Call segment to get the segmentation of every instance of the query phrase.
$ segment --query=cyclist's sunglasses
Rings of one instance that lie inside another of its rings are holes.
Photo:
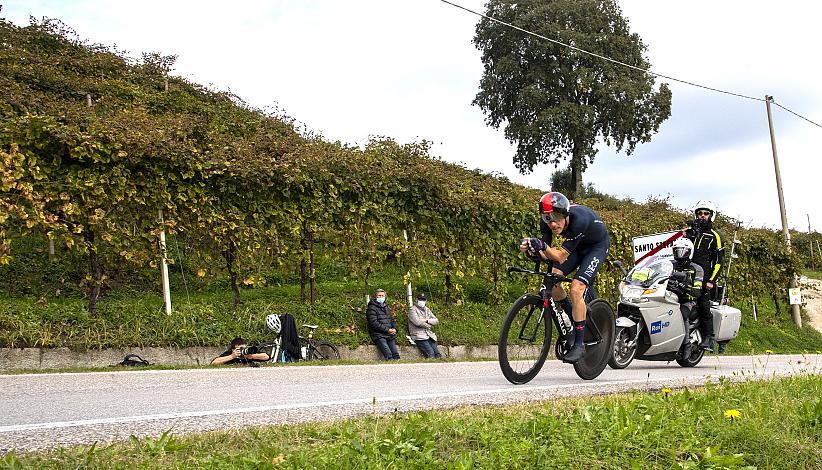
[[[707,210],[697,210],[696,213],[697,216],[709,216],[711,215],[711,211]]]
[[[550,224],[552,221],[557,223],[563,220],[565,217],[563,214],[555,212],[552,212],[548,213],[543,213],[542,215],[542,219],[546,224]]]

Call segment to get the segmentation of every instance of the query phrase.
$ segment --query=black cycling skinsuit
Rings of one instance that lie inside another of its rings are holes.
[[[690,239],[694,245],[693,262],[701,266],[704,271],[703,293],[697,300],[697,307],[699,311],[701,323],[701,329],[704,336],[713,336],[713,321],[710,309],[711,293],[707,288],[708,281],[715,284],[719,278],[724,261],[724,235],[718,230],[713,228],[711,223],[701,229],[695,230],[691,229],[686,231],[686,238]]]
[[[561,270],[565,277],[575,269],[579,268],[574,278],[579,280],[587,286],[591,285],[596,274],[606,258],[610,243],[610,238],[605,224],[593,210],[587,207],[579,205],[570,205],[568,223],[561,235],[565,238],[561,248],[569,254],[564,263],[554,263],[554,266]],[[543,241],[550,245],[553,233],[545,222],[540,221],[540,229]]]

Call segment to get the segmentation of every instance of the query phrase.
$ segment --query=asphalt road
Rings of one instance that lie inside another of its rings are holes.
[[[549,360],[538,376],[526,385],[512,386],[503,377],[496,362],[423,363],[292,367],[227,368],[157,371],[128,371],[54,374],[0,375],[0,456],[14,448],[21,451],[127,439],[131,435],[157,435],[170,428],[175,434],[235,428],[250,425],[275,424],[336,419],[366,414],[542,400],[560,396],[604,394],[630,390],[645,390],[703,384],[723,376],[733,380],[760,379],[792,374],[822,374],[822,355],[773,355],[769,356],[707,356],[697,368],[687,369],[672,363],[636,361],[626,369],[618,371],[607,368],[599,378],[589,382],[578,379],[571,366]]]

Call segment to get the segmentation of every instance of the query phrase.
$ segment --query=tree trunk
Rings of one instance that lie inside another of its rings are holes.
[[[230,239],[228,248],[222,252],[223,256],[226,261],[226,267],[228,271],[233,295],[233,304],[236,308],[241,302],[240,295],[237,279],[237,274],[234,268],[234,265],[236,261],[236,256],[237,248],[235,242]]]
[[[48,252],[50,262],[55,260],[55,246],[54,239],[50,236],[49,235],[48,242]]]
[[[445,273],[445,291],[444,300],[446,305],[452,305],[452,300],[451,293],[453,289],[450,273]]]
[[[89,270],[92,279],[89,294],[89,303],[88,308],[89,312],[92,316],[96,316],[97,312],[97,304],[100,296],[102,280],[102,270],[99,261],[98,255],[95,244],[95,233],[90,230],[84,230],[84,240],[89,256]]]
[[[492,280],[495,287],[496,287],[499,279],[498,280],[499,261],[499,257],[498,252],[494,251],[493,255],[491,268]]]
[[[307,271],[307,263],[303,255],[300,261],[300,298],[301,302],[305,302],[306,298]]]
[[[571,186],[572,194],[567,196],[571,198],[576,198],[580,197],[582,190],[582,158],[584,157],[575,153],[572,158],[571,165]]]

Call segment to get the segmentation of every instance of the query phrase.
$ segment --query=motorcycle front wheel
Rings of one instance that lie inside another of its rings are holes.
[[[629,345],[632,339],[631,328],[621,327],[617,326],[616,329],[614,347],[613,357],[608,361],[608,365],[613,369],[624,369],[632,362],[636,355],[637,351],[637,344]]]

